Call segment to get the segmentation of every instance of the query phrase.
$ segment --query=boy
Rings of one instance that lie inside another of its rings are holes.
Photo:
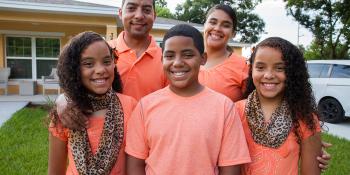
[[[204,50],[203,38],[200,32],[196,28],[183,24],[174,27],[168,31],[163,40],[164,45],[162,62],[164,71],[170,83],[168,87],[157,91],[141,99],[134,111],[129,121],[126,142],[127,164],[127,173],[131,175],[150,174],[184,175],[223,174],[240,174],[239,165],[250,162],[250,158],[247,147],[240,120],[238,115],[234,109],[234,104],[230,99],[203,86],[198,81],[198,74],[200,66],[206,63],[206,57]]]

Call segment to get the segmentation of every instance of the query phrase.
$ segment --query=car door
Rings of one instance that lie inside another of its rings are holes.
[[[324,95],[331,96],[337,99],[342,106],[344,110],[345,114],[345,116],[350,116],[350,65],[336,64],[334,64],[330,75]]]
[[[310,82],[312,86],[313,91],[317,104],[321,98],[324,97],[324,96],[327,86],[329,79],[331,69],[331,64],[317,63],[308,63],[308,69],[310,77]]]

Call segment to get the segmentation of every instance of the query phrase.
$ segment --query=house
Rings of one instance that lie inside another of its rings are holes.
[[[42,76],[46,76],[50,74],[51,70],[56,67],[59,53],[62,47],[75,35],[84,31],[94,31],[102,35],[108,40],[115,38],[122,31],[123,27],[121,21],[118,16],[118,7],[108,6],[70,0],[0,0],[0,68],[5,67],[11,67],[11,73],[8,84],[8,94],[19,94],[21,82],[26,81],[34,83],[33,93],[38,94],[42,94]],[[159,44],[161,44],[163,36],[166,30],[177,24],[187,22],[157,17],[151,33]],[[232,40],[229,45],[234,48],[235,52],[241,53],[242,47],[246,47],[250,45],[235,42]],[[203,25],[190,23],[201,31],[203,31]],[[55,89],[48,93],[58,93]],[[0,89],[0,94],[4,94],[3,89]]]

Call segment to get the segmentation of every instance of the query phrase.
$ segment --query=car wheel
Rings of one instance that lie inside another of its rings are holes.
[[[326,122],[333,123],[338,123],[344,120],[344,111],[341,105],[336,99],[332,98],[327,98],[322,100],[321,100],[318,105],[318,107],[321,117],[322,120]]]

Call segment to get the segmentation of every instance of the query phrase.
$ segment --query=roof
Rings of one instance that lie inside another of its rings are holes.
[[[0,10],[15,11],[37,12],[44,13],[52,13],[71,14],[75,14],[93,16],[117,16],[118,7],[109,6],[90,3],[71,0],[0,0]]]
[[[333,64],[339,64],[350,65],[350,60],[308,60],[307,63],[318,63]]]

